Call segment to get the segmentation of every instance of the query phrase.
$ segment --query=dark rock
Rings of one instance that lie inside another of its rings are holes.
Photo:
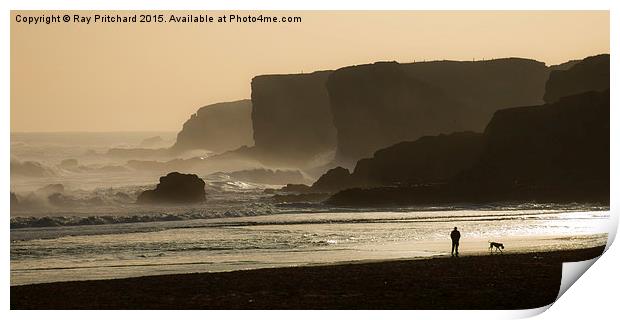
[[[252,112],[252,102],[248,99],[231,102],[219,103],[206,106],[201,108],[186,121],[183,125],[183,129],[178,133],[176,142],[172,149],[175,153],[193,149],[201,149],[208,150],[219,153],[236,149],[242,146],[250,146],[254,145],[252,122],[251,114]]]
[[[589,91],[603,91],[609,89],[610,85],[610,54],[604,54],[586,58],[574,64],[568,69],[561,69],[552,71],[546,86],[546,91],[544,97],[545,102],[550,103],[558,101],[562,97],[582,93]]]
[[[402,141],[411,141],[423,136],[460,131],[482,131],[495,111],[506,107],[541,103],[548,71],[544,64],[533,60],[510,58],[487,61],[468,62],[442,61],[402,64],[387,62],[342,68],[333,72],[327,82],[332,112],[337,133],[337,158],[346,163],[370,156],[375,151]]]
[[[138,196],[137,201],[139,203],[186,203],[201,202],[205,201],[205,182],[195,174],[184,174],[176,172],[172,172],[161,178],[159,183],[154,190],[147,190],[143,192]]]
[[[252,123],[254,131],[254,139],[259,159],[267,165],[293,164],[298,165],[310,162],[316,157],[324,153],[333,152],[336,146],[336,133],[333,123],[327,91],[325,87],[325,83],[331,71],[322,71],[309,74],[273,75],[261,75],[252,79]]]
[[[354,181],[348,169],[341,167],[337,167],[328,171],[317,180],[312,186],[312,190],[315,192],[332,192],[354,187],[358,184]]]

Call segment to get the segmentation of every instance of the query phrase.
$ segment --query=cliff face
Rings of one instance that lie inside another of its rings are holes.
[[[609,187],[610,125],[609,90],[602,92],[593,91],[560,98],[557,102],[540,106],[514,108],[501,110],[496,113],[484,132],[485,140],[485,150],[479,163],[466,178],[474,182],[511,187],[523,185],[532,186],[575,186],[581,188],[588,186]]]
[[[312,185],[310,190],[307,191],[312,192],[333,192],[350,188],[355,187],[358,185],[357,181],[353,178],[348,169],[341,167],[337,167],[329,170],[324,174]]]
[[[359,160],[352,174],[347,169],[340,167],[328,171],[319,178],[308,192],[331,192],[358,187],[393,186],[407,186],[421,184],[445,183],[461,172],[470,169],[479,159],[483,146],[483,135],[479,133],[467,132],[460,132],[447,135],[426,136],[413,141],[402,142],[375,152],[373,157]]]
[[[461,172],[472,167],[479,159],[483,145],[483,134],[471,132],[461,132],[447,135],[431,136],[426,136],[414,141],[402,142],[376,152],[372,158],[359,160],[353,173],[354,179],[366,185],[406,185],[436,183],[445,182]]]
[[[586,58],[569,66],[569,68],[560,69],[552,71],[546,86],[546,91],[544,97],[545,102],[550,103],[558,101],[561,97],[591,91],[603,91],[609,88],[610,78],[610,54],[604,54]]]
[[[172,148],[173,151],[184,151],[194,149],[203,149],[215,152],[222,152],[236,149],[244,145],[249,146],[253,145],[251,114],[252,105],[250,100],[241,100],[239,101],[220,103],[209,105],[201,108],[184,123],[183,128],[178,134],[176,143]]]
[[[305,162],[318,155],[335,150],[335,128],[334,128],[325,81],[332,71],[321,71],[308,74],[280,75],[266,75],[258,76],[252,79],[252,120],[256,150],[262,161],[268,164],[295,164]]]
[[[422,136],[459,131],[482,131],[495,110],[518,105],[532,105],[542,102],[545,81],[548,77],[548,69],[544,64],[533,60],[511,58],[488,61],[470,62],[440,61],[404,64],[389,62],[343,68],[335,71],[329,78],[327,84],[334,122],[337,132],[337,158],[343,161],[354,161],[370,155],[376,150],[403,141],[412,141]]]
[[[548,202],[594,202],[609,203],[610,146],[609,133],[609,90],[602,92],[593,91],[562,98],[555,103],[538,106],[513,108],[497,111],[484,133],[482,150],[479,160],[470,168],[451,178],[445,184],[398,187],[383,187],[364,189],[348,189],[339,192],[326,201],[332,205],[358,206],[421,205],[436,205],[448,203],[482,203],[503,201]]]

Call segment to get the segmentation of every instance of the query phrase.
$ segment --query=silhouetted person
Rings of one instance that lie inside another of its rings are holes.
[[[459,230],[458,232],[457,227],[454,227],[453,231],[450,234],[450,235],[452,242],[452,248],[451,252],[452,256],[455,256],[455,254],[458,258],[458,253],[459,241],[461,236]]]

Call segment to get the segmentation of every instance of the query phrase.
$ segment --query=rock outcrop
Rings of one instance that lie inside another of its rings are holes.
[[[176,172],[172,172],[161,178],[159,183],[154,190],[147,190],[143,192],[138,196],[137,201],[139,203],[192,203],[205,201],[205,182],[195,174],[184,174]]]
[[[194,149],[200,149],[209,150],[218,153],[233,150],[243,146],[250,146],[254,145],[251,112],[252,114],[252,102],[248,99],[231,102],[219,103],[206,106],[201,108],[184,123],[183,128],[178,134],[176,142],[172,150],[178,152]]]
[[[308,74],[272,75],[261,75],[252,79],[252,121],[256,157],[268,165],[303,165],[326,153],[333,152],[336,146],[336,133],[333,123],[328,94],[325,85],[327,78],[332,71],[320,71]]]
[[[552,71],[546,86],[546,91],[544,97],[545,102],[550,103],[558,101],[562,97],[590,91],[603,91],[608,89],[610,81],[610,54],[604,54],[586,58],[578,62],[570,64],[570,68],[565,68]]]
[[[394,62],[386,62],[342,68],[333,72],[328,79],[327,84],[334,122],[337,132],[337,158],[346,164],[371,155],[375,151],[402,141],[411,141],[423,136],[460,131],[482,131],[495,111],[503,108],[521,105],[541,104],[549,69],[541,62],[525,59],[509,58],[495,60],[471,62],[441,61],[401,64]]]
[[[358,184],[350,173],[348,169],[341,167],[337,167],[329,170],[323,175],[311,186],[312,192],[333,192],[354,187]]]

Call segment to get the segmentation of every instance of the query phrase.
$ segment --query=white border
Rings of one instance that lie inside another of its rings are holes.
[[[380,1],[360,0],[354,2],[326,0],[302,1],[269,0],[261,1],[229,1],[221,0],[205,3],[188,0],[166,1],[157,0],[145,1],[112,0],[104,1],[79,1],[63,0],[51,1],[6,0],[1,2],[3,13],[0,17],[3,38],[1,86],[0,90],[3,103],[1,120],[2,134],[2,153],[0,174],[3,182],[0,187],[0,195],[9,195],[10,125],[10,99],[9,95],[10,73],[10,44],[9,9],[115,9],[119,10],[142,9],[185,9],[266,10],[270,9],[289,10],[384,10],[399,9],[432,10],[560,10],[611,10],[611,51],[615,52],[618,27],[614,20],[620,1],[602,0],[577,1],[573,0],[551,0],[491,1],[487,0],[405,1],[384,0]],[[587,273],[546,312],[540,316],[544,319],[568,319],[592,316],[607,318],[615,317],[619,282],[618,272],[620,268],[618,247],[613,245]],[[201,318],[208,316],[219,318],[250,317],[260,319],[315,319],[319,317],[354,317],[360,319],[375,319],[379,317],[404,318],[415,316],[426,318],[492,319],[503,318],[516,318],[535,315],[546,308],[537,310],[521,311],[356,311],[340,312],[306,311],[302,312],[288,311],[249,312],[239,311],[197,311],[183,312],[180,316]],[[6,225],[2,228],[3,243],[2,298],[4,318],[12,318],[81,319],[85,317],[103,319],[113,316],[130,317],[138,316],[135,312],[45,312],[9,312],[9,230],[8,226],[9,206],[8,196],[1,196],[0,202]],[[618,124],[618,113],[614,108],[616,101],[617,83],[614,75],[619,72],[615,57],[612,52],[612,82],[611,123]],[[138,315],[151,318],[162,319],[178,316],[180,312],[144,311]],[[618,195],[618,170],[611,166],[611,195]],[[611,164],[619,163],[617,144],[611,143]],[[617,196],[611,198],[611,214],[617,225],[618,217],[615,209],[618,205]],[[612,142],[617,142],[619,137],[617,128],[612,125],[611,136]],[[615,230],[610,240],[615,236]]]

